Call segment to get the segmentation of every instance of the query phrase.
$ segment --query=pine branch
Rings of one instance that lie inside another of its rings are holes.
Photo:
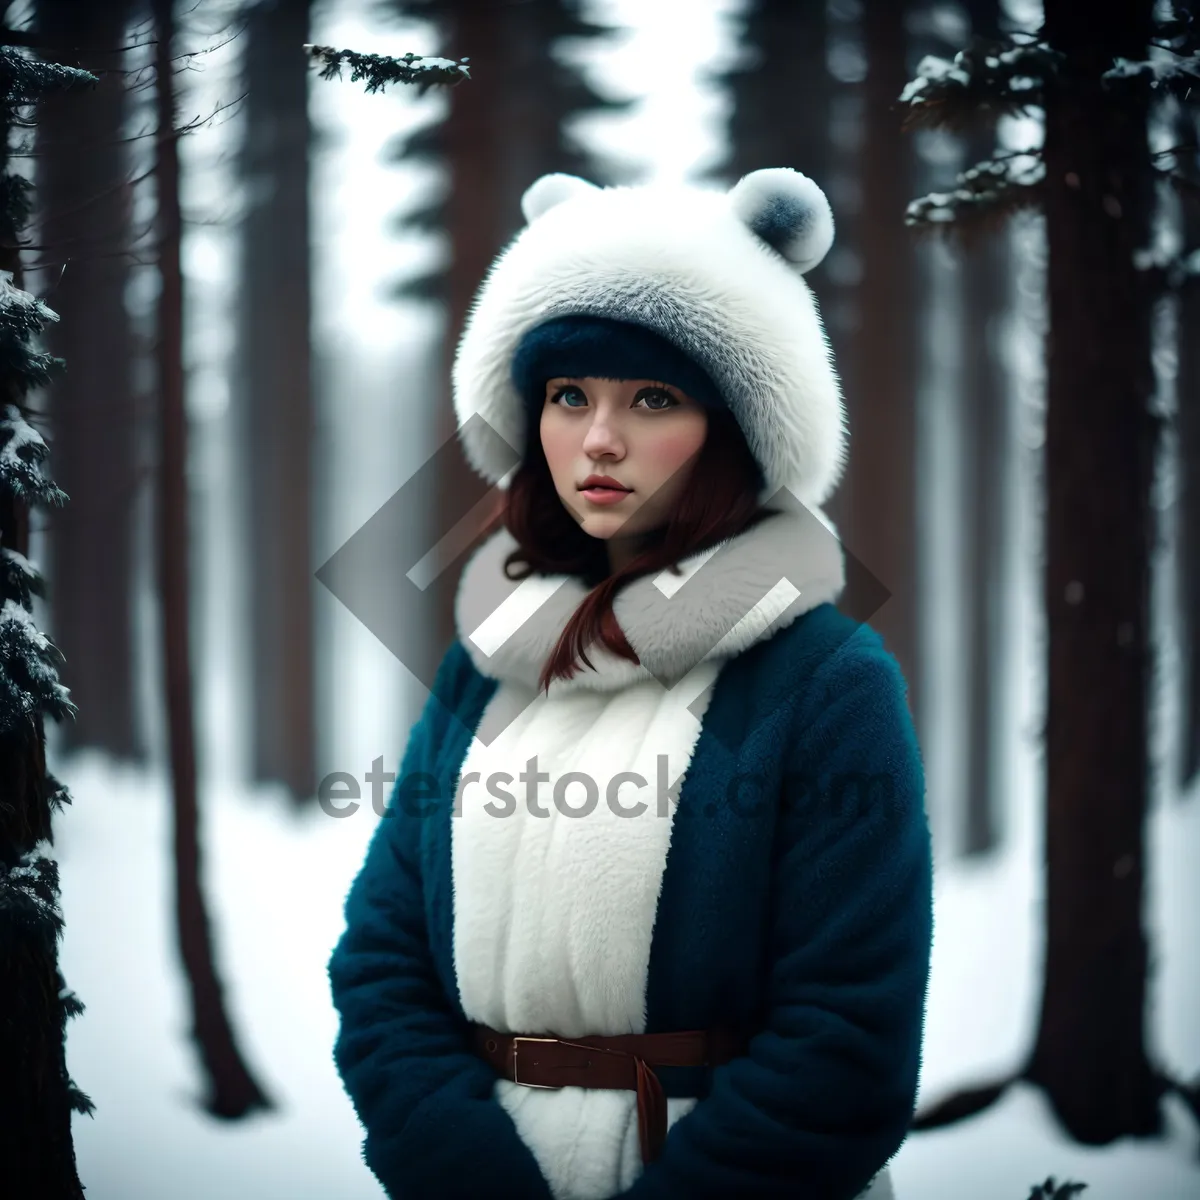
[[[37,350],[29,343],[40,334],[48,322],[57,320],[57,315],[41,301],[13,285],[11,272],[0,271],[0,377],[19,381],[22,392],[46,384],[61,367],[61,360]],[[7,418],[0,413],[0,440],[4,437]],[[6,482],[4,469],[0,464],[0,485]],[[8,452],[0,449],[0,459]],[[10,412],[17,413],[15,407],[9,406]]]
[[[30,504],[38,503],[61,506],[69,497],[53,482],[42,475],[41,466],[48,454],[48,449],[40,434],[25,421],[16,405],[8,404],[0,421],[0,491],[6,491]]]
[[[95,1109],[95,1105],[88,1095],[81,1091],[73,1080],[69,1080],[67,1091],[72,1110],[83,1115],[92,1115]],[[67,1015],[75,1015],[73,1012]]]
[[[86,84],[95,84],[98,78],[87,71],[29,58],[7,47],[0,47],[0,104],[7,106],[20,106],[34,103],[48,92],[63,91]]]
[[[1050,1176],[1044,1183],[1034,1185],[1028,1200],[1068,1200],[1084,1190],[1088,1185],[1082,1182],[1066,1181],[1060,1185],[1056,1185],[1054,1178]]]
[[[1038,149],[988,158],[958,174],[953,191],[932,193],[909,203],[905,219],[906,225],[920,229],[959,230],[960,222],[972,223],[977,227],[998,224],[1015,212],[1022,209],[1038,207],[1041,203],[1045,176],[1045,166]]]
[[[1200,31],[1191,12],[1177,4],[1172,4],[1169,14],[1155,16],[1149,47],[1161,53],[1142,60],[1134,60],[1118,57],[1103,77],[1106,86],[1130,94],[1149,93],[1154,96],[1172,95],[1185,103],[1200,107]]]
[[[1009,39],[998,41],[975,38],[969,47],[957,53],[952,60],[928,55],[919,62],[916,77],[907,84],[898,99],[907,109],[904,128],[921,127],[963,129],[985,116],[992,121],[997,115],[1018,115],[1043,104],[1046,82],[1055,74],[1063,56],[1043,42],[1017,43]]]
[[[51,772],[47,771],[45,775],[45,789],[47,802],[52,812],[61,812],[65,806],[73,804],[73,798],[67,786],[55,777]]]
[[[1178,49],[1178,43],[1192,44],[1196,36],[1194,19],[1191,13],[1173,5],[1173,10],[1169,16],[1157,16],[1153,18],[1155,44],[1166,44],[1169,48]]]
[[[1145,92],[1157,95],[1172,95],[1185,102],[1195,94],[1194,104],[1200,104],[1200,50],[1175,60],[1161,59],[1135,61],[1118,57],[1111,68],[1104,72],[1102,79],[1106,88],[1126,94]]]
[[[1148,250],[1135,252],[1134,265],[1139,271],[1144,272],[1147,283],[1152,291],[1163,292],[1175,292],[1200,286],[1200,247],[1167,255]]]
[[[424,57],[409,53],[399,58],[373,54],[364,54],[348,50],[338,50],[325,46],[306,44],[304,48],[315,62],[323,64],[320,79],[341,78],[342,65],[351,67],[350,82],[365,80],[367,93],[382,91],[386,85],[396,83],[416,85],[421,96],[431,87],[437,85],[453,86],[469,78],[468,58],[457,61],[438,57]]]
[[[17,601],[9,599],[0,608],[0,733],[9,734],[24,727],[35,714],[46,713],[58,721],[75,717],[79,710],[71,700],[71,692],[59,680],[59,669],[65,661],[61,651],[35,624],[31,612]]]
[[[22,855],[19,861],[10,868],[0,865],[0,909],[5,917],[6,932],[19,938],[27,944],[37,944],[42,951],[54,954],[56,941],[63,931],[63,918],[58,906],[59,880],[57,864],[36,851]]]
[[[33,595],[45,596],[45,579],[39,570],[22,554],[10,547],[0,547],[0,591],[4,595],[18,598],[26,607],[32,609],[31,599]]]

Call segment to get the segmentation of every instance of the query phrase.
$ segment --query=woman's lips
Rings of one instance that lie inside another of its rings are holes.
[[[581,494],[591,502],[603,505],[611,505],[619,502],[631,493],[629,490],[624,490],[607,487],[596,486],[582,490]]]

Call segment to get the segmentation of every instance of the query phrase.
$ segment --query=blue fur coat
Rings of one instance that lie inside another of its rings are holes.
[[[667,833],[628,853],[635,870],[622,880],[620,856],[590,846],[544,894],[513,905],[506,891],[556,869],[550,841],[513,877],[483,852],[502,830],[526,830],[500,857],[517,856],[550,822],[478,821],[474,844],[460,774],[480,748],[480,726],[499,691],[521,687],[513,672],[491,667],[461,635],[444,658],[433,692],[408,741],[392,796],[345,904],[346,928],[328,965],[333,997],[341,1018],[335,1062],[366,1131],[364,1158],[392,1198],[629,1196],[630,1200],[744,1197],[851,1200],[875,1181],[904,1140],[915,1102],[932,934],[932,866],[922,764],[900,670],[876,634],[809,589],[810,606],[757,632],[710,674],[695,737],[678,746],[685,767],[673,797]],[[658,1068],[671,1110],[663,1155],[643,1169],[637,1155],[633,1093],[570,1088],[538,1092],[502,1079],[467,1047],[469,1020],[524,1033],[597,1034],[734,1026],[753,1033],[745,1055],[717,1068]],[[636,724],[663,720],[660,700],[634,705],[636,688],[664,691],[656,680],[619,679],[606,693],[578,688],[548,702],[578,761],[594,728],[611,758],[621,727],[606,726],[613,704],[631,705]],[[560,821],[553,845],[598,832],[596,820]],[[588,975],[589,936],[604,942]],[[610,826],[632,844],[636,821]],[[529,720],[533,704],[491,746]],[[639,628],[628,608],[621,627]],[[585,924],[599,910],[604,929]],[[571,699],[591,707],[572,715]]]

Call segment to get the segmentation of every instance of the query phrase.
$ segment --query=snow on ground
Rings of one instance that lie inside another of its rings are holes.
[[[280,1104],[279,1110],[233,1126],[209,1119],[196,1105],[198,1071],[188,1039],[186,998],[173,941],[168,798],[163,777],[116,769],[96,756],[80,756],[57,766],[76,799],[56,824],[66,927],[60,958],[66,980],[88,1007],[68,1028],[68,1067],[98,1109],[73,1121],[79,1169],[91,1200],[205,1200],[228,1195],[244,1200],[352,1200],[382,1195],[360,1157],[361,1132],[330,1059],[337,1021],[329,997],[324,965],[341,929],[341,904],[376,819],[368,805],[349,818],[286,818],[277,792],[210,788],[203,794],[205,867],[218,963],[232,1020],[251,1068]],[[1099,1149],[1073,1146],[1058,1132],[1039,1092],[1018,1087],[985,1114],[945,1130],[910,1136],[893,1164],[898,1200],[1024,1200],[1033,1182],[1051,1175],[1086,1180],[1088,1200],[1193,1200],[1200,1195],[1200,1135],[1179,1104],[1167,1105],[1171,1138],[1163,1143],[1130,1141]],[[937,886],[937,931],[922,1090],[932,1096],[1014,1065],[1028,1031],[1036,906],[1030,866],[1013,855],[986,869],[942,868]],[[1189,1076],[1200,1072],[1200,995],[1195,914],[1199,911],[1200,793],[1155,813],[1150,844],[1158,883],[1153,911],[1160,976],[1150,1020],[1155,1043],[1172,1069]]]

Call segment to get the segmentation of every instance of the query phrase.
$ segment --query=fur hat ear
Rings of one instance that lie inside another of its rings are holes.
[[[526,222],[530,223],[543,213],[574,196],[600,190],[593,184],[577,176],[563,173],[551,173],[538,178],[524,193],[521,200],[521,206]]]
[[[747,174],[730,190],[729,197],[733,210],[752,232],[778,252],[802,274],[816,267],[825,257],[832,245],[834,236],[833,216],[826,196],[817,184],[805,175],[790,168],[765,168]]]

